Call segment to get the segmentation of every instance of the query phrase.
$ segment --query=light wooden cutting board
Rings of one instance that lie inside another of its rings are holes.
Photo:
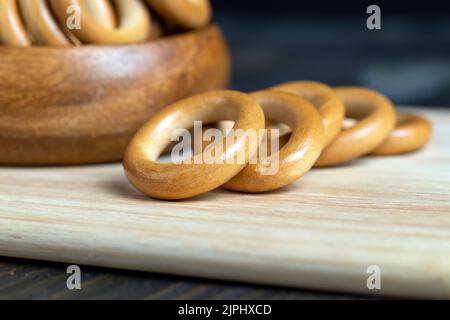
[[[427,150],[412,155],[384,158],[366,158],[350,165],[337,168],[314,170],[292,186],[280,192],[258,195],[238,194],[220,190],[194,200],[179,202],[161,202],[144,197],[127,183],[120,164],[64,168],[0,168],[0,255],[157,272],[297,287],[410,297],[450,297],[450,112],[436,110],[427,112],[435,126],[435,136]],[[376,266],[381,272],[381,290],[369,290],[367,286],[368,266]]]

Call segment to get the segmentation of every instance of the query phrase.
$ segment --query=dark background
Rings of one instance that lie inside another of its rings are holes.
[[[301,79],[319,80],[334,85],[363,85],[382,91],[398,104],[450,107],[450,1],[347,1],[233,0],[213,0],[216,21],[222,26],[231,48],[234,62],[234,88],[248,91],[260,89],[282,82]],[[372,3],[381,7],[382,30],[368,30],[366,26],[366,9]]]

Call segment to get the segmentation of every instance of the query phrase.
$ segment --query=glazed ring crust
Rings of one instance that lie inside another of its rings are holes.
[[[204,26],[211,20],[212,12],[211,4],[209,0],[146,0],[149,4],[158,14],[172,23],[178,26],[189,29],[196,29]]]
[[[17,0],[0,0],[0,43],[11,46],[29,46],[32,44],[32,40],[24,24],[20,15]]]
[[[324,132],[321,116],[312,104],[305,99],[290,93],[271,91],[261,91],[250,95],[263,109],[267,121],[286,123],[292,130],[289,139],[277,153],[277,159],[272,160],[273,155],[262,161],[259,157],[257,163],[251,163],[235,177],[223,186],[227,189],[242,192],[264,192],[278,189],[292,183],[301,177],[311,169],[320,155],[323,146]],[[273,174],[268,174],[267,170],[272,167],[271,162],[276,161],[279,163],[277,172]]]
[[[65,47],[72,45],[72,44],[60,28],[58,23],[54,18],[46,1],[47,0],[18,0],[23,19],[28,30],[32,36],[33,40],[33,44]]]
[[[107,28],[112,29],[116,27],[118,23],[113,6],[112,5],[111,0],[84,0],[89,9],[93,16]]]
[[[144,3],[139,0],[113,0],[118,13],[119,20],[116,27],[111,28],[110,21],[107,14],[96,12],[100,7],[91,6],[86,2],[82,0],[49,0],[59,20],[63,22],[67,21],[67,8],[72,5],[79,6],[81,13],[81,29],[67,30],[66,23],[62,23],[67,32],[71,32],[80,40],[84,43],[109,44],[122,44],[143,42],[149,39],[151,32],[151,17],[149,12]],[[102,7],[107,8],[107,6]]]
[[[246,137],[238,137],[232,146],[225,151],[222,157],[225,163],[184,163],[178,164],[157,162],[158,158],[170,142],[170,137],[174,130],[182,128],[187,129],[193,126],[194,122],[200,120],[205,124],[214,123],[224,120],[230,120],[235,122],[235,129],[241,129],[245,131],[250,129],[258,131],[264,128],[265,124],[263,111],[256,101],[244,93],[232,91],[217,91],[191,97],[180,101],[166,108],[157,114],[139,130],[127,148],[124,159],[124,169],[129,180],[138,190],[151,197],[160,199],[171,200],[189,198],[208,192],[221,186],[240,172],[247,164],[250,158],[254,156],[258,148],[258,144],[246,143]],[[245,152],[245,163],[235,161],[225,162],[229,159],[233,160],[238,153]]]
[[[395,128],[391,132],[386,140],[371,153],[374,155],[395,155],[413,152],[418,150],[425,146],[430,141],[432,134],[432,125],[429,120],[419,115],[405,112],[397,112],[397,120]]]
[[[342,102],[331,87],[320,82],[308,81],[297,81],[283,84],[270,88],[273,90],[293,93],[305,98],[313,104],[319,111],[322,119],[325,132],[324,143],[324,147],[328,146],[335,138],[338,135],[342,128],[345,115],[345,109]]]
[[[387,98],[379,93],[368,89],[356,87],[338,87],[335,90],[340,99],[344,102],[348,119],[349,117],[357,120],[356,124],[349,128],[344,128],[330,145],[324,149],[316,165],[319,167],[337,165],[353,160],[370,153],[381,144],[387,138],[394,127],[396,117],[393,105]]]

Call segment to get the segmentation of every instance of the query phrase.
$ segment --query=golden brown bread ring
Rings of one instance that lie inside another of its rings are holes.
[[[397,112],[397,122],[395,128],[391,132],[388,137],[379,147],[374,150],[371,154],[376,155],[397,155],[417,151],[426,145],[432,137],[432,125],[427,119],[419,115],[403,112]]]
[[[383,143],[395,126],[395,111],[391,102],[384,96],[377,92],[368,89],[356,87],[338,87],[335,90],[340,99],[343,101],[346,109],[347,117],[358,120],[356,124],[349,128],[344,128],[330,145],[324,149],[316,165],[320,167],[336,165],[344,163],[368,154]]]
[[[236,176],[225,184],[224,188],[235,191],[253,193],[271,191],[285,186],[297,180],[311,169],[320,155],[323,146],[324,132],[322,120],[317,110],[305,99],[290,93],[271,91],[261,91],[250,95],[263,109],[266,120],[286,123],[292,130],[289,140],[280,150],[274,153],[278,157],[259,158],[257,163],[251,163]],[[275,166],[270,162],[277,161]],[[276,167],[277,171],[269,172]]]
[[[20,15],[19,8],[16,0],[0,0],[0,43],[10,46],[29,46],[32,44],[32,40],[24,24]]]
[[[196,29],[205,26],[211,20],[212,12],[211,5],[209,0],[147,0],[150,6],[160,15],[171,23],[187,29]]]
[[[117,19],[111,0],[84,0],[89,9],[89,12],[100,22],[107,28],[113,29],[118,25]]]
[[[299,95],[312,103],[319,111],[322,118],[325,131],[324,145],[325,147],[329,145],[341,131],[345,115],[345,109],[343,104],[334,91],[327,85],[322,83],[311,81],[296,81],[279,85],[270,89],[272,90],[288,92]]]
[[[84,0],[90,11],[98,21],[98,22],[103,24],[107,28],[112,29],[116,28],[117,24],[117,18],[111,0]],[[81,47],[82,43],[68,28],[63,28],[63,31],[73,44]],[[64,24],[67,22],[62,20],[60,23]]]
[[[246,166],[249,160],[257,152],[258,144],[246,143],[246,138],[242,136],[237,137],[233,144],[221,156],[225,163],[157,163],[158,158],[169,143],[172,132],[177,129],[191,128],[195,121],[202,121],[206,124],[218,122],[222,120],[231,120],[235,122],[235,129],[252,130],[258,132],[264,128],[264,115],[262,109],[255,100],[243,93],[232,91],[217,91],[191,97],[180,101],[166,108],[151,118],[135,136],[127,148],[124,159],[124,168],[129,181],[139,190],[150,197],[170,200],[190,198],[218,188],[237,174]],[[243,153],[245,157],[244,163],[234,160],[237,155]],[[196,156],[203,157],[202,153]]]
[[[84,43],[107,44],[122,44],[143,42],[149,39],[151,32],[151,16],[145,4],[140,0],[112,0],[117,8],[119,19],[118,25],[113,28],[107,25],[101,17],[104,16],[92,11],[94,7],[90,6],[82,0],[50,0],[51,5],[62,25],[67,31],[72,33]],[[67,18],[67,8],[73,5],[78,6],[81,11],[81,29],[68,30],[66,22]]]
[[[33,39],[33,44],[42,45],[59,46],[63,47],[72,45],[72,44],[67,37],[61,29],[58,23],[54,18],[46,0],[18,0],[24,23]]]

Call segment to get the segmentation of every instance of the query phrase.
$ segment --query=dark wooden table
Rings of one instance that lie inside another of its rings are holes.
[[[260,286],[180,277],[118,270],[88,267],[81,266],[82,277],[81,290],[72,291],[67,289],[66,282],[69,276],[66,272],[68,265],[52,263],[29,261],[5,258],[0,258],[0,299],[116,299],[160,299],[164,300],[171,299],[236,299],[240,300],[257,299],[340,299],[363,298],[344,294],[336,294]]]
[[[449,105],[449,75],[450,37],[441,37],[450,30],[450,19],[433,20],[416,28],[414,21],[388,18],[379,32],[369,32],[365,27],[365,16],[338,18],[289,16],[278,18],[271,16],[244,16],[237,14],[219,14],[216,18],[223,26],[233,52],[235,71],[234,87],[243,90],[253,90],[263,88],[284,81],[298,79],[311,79],[324,81],[331,84],[357,84],[370,86],[386,93],[397,103],[435,105]],[[0,299],[337,299],[364,298],[345,294],[325,293],[187,278],[89,267],[82,267],[82,291],[69,291],[66,286],[66,265],[4,258],[0,258]]]

